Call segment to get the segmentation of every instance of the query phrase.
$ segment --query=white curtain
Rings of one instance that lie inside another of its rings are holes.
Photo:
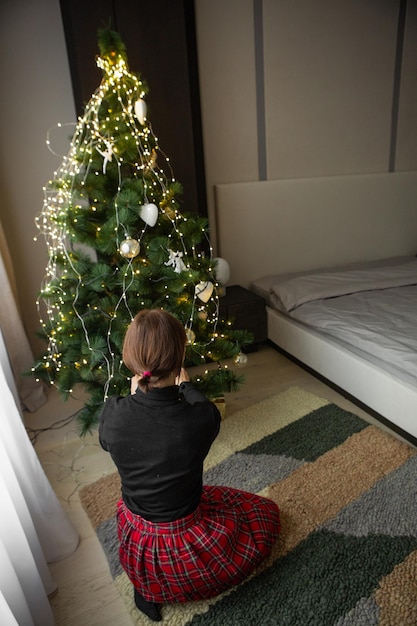
[[[29,411],[35,411],[46,402],[46,394],[44,388],[31,377],[21,375],[24,371],[29,371],[34,361],[29,341],[22,322],[17,303],[15,278],[12,263],[3,229],[0,222],[0,286],[1,290],[0,305],[0,325],[7,348],[14,377],[21,405]]]
[[[6,347],[0,330],[0,507],[0,625],[5,626],[53,626],[54,621],[47,595],[57,588],[49,573],[47,563],[65,558],[75,550],[78,544],[78,535],[65,513],[48,480],[25,430],[20,412],[15,400],[17,393]]]

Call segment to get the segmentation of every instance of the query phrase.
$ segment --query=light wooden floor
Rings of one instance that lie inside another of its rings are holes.
[[[109,573],[106,559],[90,523],[79,502],[78,489],[115,470],[109,455],[100,448],[96,432],[80,440],[75,419],[69,418],[82,404],[82,396],[64,403],[52,392],[48,403],[34,414],[25,414],[26,426],[36,431],[36,449],[42,464],[49,479],[80,536],[80,542],[76,551],[67,559],[50,565],[51,574],[58,586],[58,591],[51,601],[57,626],[131,626],[132,623]],[[265,343],[257,352],[248,355],[248,364],[241,371],[247,380],[239,391],[227,397],[227,415],[293,386],[299,386],[340,405],[373,422],[372,418],[324,384],[287,359]]]

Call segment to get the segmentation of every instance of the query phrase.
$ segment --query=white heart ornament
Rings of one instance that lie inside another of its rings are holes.
[[[140,211],[140,216],[143,221],[148,225],[152,227],[156,224],[158,216],[158,209],[156,205],[152,203],[147,203],[149,204],[142,205]]]
[[[198,298],[205,303],[207,303],[211,296],[213,292],[214,286],[212,285],[214,284],[209,281],[205,281],[207,282],[201,282],[196,285],[195,289],[195,293]]]
[[[146,102],[142,99],[138,99],[140,100],[137,100],[134,106],[135,114],[140,124],[144,125],[144,124],[146,120],[147,111],[147,107]]]

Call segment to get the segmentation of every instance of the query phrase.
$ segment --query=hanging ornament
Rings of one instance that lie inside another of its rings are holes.
[[[167,266],[172,266],[175,273],[180,273],[185,270],[186,270],[186,266],[182,260],[183,252],[177,251],[168,250],[169,254],[169,260],[164,264]]]
[[[230,278],[230,267],[228,263],[224,258],[217,257],[212,260],[215,264],[215,275],[218,282],[222,285],[226,285]]]
[[[197,316],[200,320],[205,321],[207,320],[207,313],[204,308],[200,308],[198,311]]]
[[[185,331],[188,345],[189,344],[193,344],[195,341],[196,336],[193,330],[189,328],[186,328]]]
[[[204,282],[201,282],[195,286],[195,293],[198,298],[205,303],[207,303],[211,296],[213,292],[214,287],[212,282],[209,281]]]
[[[101,151],[98,147],[96,148],[99,153],[104,158],[103,162],[103,166],[102,168],[103,174],[106,174],[106,171],[107,163],[112,161],[113,151],[113,146],[110,141],[106,140],[104,140],[104,145],[105,143],[106,149]]]
[[[127,258],[132,258],[136,257],[139,253],[140,249],[140,243],[135,239],[128,236],[126,239],[121,242],[119,250],[121,255]]]
[[[145,125],[144,124],[146,120],[147,110],[147,106],[145,101],[141,98],[136,101],[136,102],[134,106],[135,114],[137,118],[141,125]]]
[[[163,210],[166,217],[172,221],[175,220],[175,219],[177,215],[175,209],[169,206],[166,206]]]
[[[87,197],[80,193],[78,196],[78,194],[73,196],[72,201],[73,205],[77,208],[80,208],[84,210],[88,210],[92,208],[89,201]]]
[[[97,250],[85,244],[76,242],[72,244],[72,249],[77,252],[81,252],[83,254],[87,255],[90,260],[94,263],[97,263],[98,259],[97,254]]]
[[[212,260],[215,264],[215,273],[216,279],[219,284],[217,292],[220,297],[225,296],[226,294],[226,285],[230,278],[230,267],[228,263],[224,258],[217,257]]]
[[[234,356],[233,361],[237,367],[242,367],[246,366],[248,358],[246,354],[245,354],[241,351],[236,355]]]
[[[157,153],[155,149],[153,148],[152,147],[151,155],[148,161],[147,166],[145,169],[145,171],[149,171],[154,169],[156,164],[157,158]]]
[[[156,205],[152,203],[148,203],[141,206],[140,212],[140,216],[143,221],[148,225],[152,227],[156,224],[158,216],[158,209]]]

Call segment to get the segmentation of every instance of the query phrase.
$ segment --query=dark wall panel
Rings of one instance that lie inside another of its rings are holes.
[[[102,75],[95,62],[95,58],[98,53],[97,36],[98,29],[109,26],[119,32],[126,46],[130,69],[140,74],[150,87],[147,99],[149,119],[162,151],[169,157],[175,178],[182,183],[184,189],[182,211],[207,215],[204,163],[202,139],[194,14],[194,2],[190,0],[154,0],[150,2],[143,0],[89,0],[88,5],[82,0],[60,0],[73,85],[76,108],[78,115],[99,84]]]

